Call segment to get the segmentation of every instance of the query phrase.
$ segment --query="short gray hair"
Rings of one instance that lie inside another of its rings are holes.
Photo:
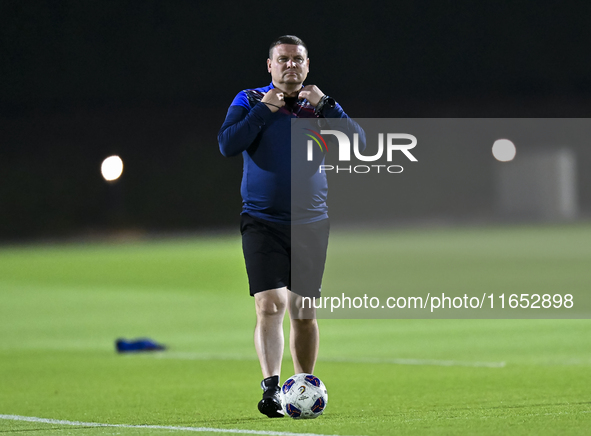
[[[269,59],[272,59],[273,49],[276,46],[282,44],[286,44],[302,46],[306,49],[306,57],[308,54],[308,50],[306,45],[303,40],[296,36],[292,35],[284,35],[275,39],[271,44],[269,50]]]

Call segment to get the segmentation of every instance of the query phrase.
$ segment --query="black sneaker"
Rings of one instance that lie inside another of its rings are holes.
[[[277,418],[284,417],[284,412],[282,406],[280,394],[281,390],[279,383],[279,376],[273,376],[263,380],[260,387],[264,390],[262,399],[258,404],[258,408],[261,413],[271,418]]]

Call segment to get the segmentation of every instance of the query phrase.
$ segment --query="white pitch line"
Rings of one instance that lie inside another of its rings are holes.
[[[203,432],[246,434],[272,436],[330,436],[314,433],[300,433],[258,430],[228,429],[217,428],[195,427],[167,426],[153,425],[140,425],[112,424],[72,421],[41,418],[16,415],[4,415],[0,414],[0,419],[8,420],[50,424],[86,427],[107,427],[124,428],[147,429],[173,430],[180,431]]]
[[[453,366],[472,367],[501,368],[506,367],[506,362],[502,361],[498,362],[466,361],[427,359],[397,358],[323,358],[317,361],[322,362],[357,363],[387,364],[429,366],[444,366],[449,367]],[[156,354],[145,354],[142,356],[149,356],[158,358],[188,360],[257,360],[253,357],[236,355],[219,355],[203,353],[179,352],[164,352]]]

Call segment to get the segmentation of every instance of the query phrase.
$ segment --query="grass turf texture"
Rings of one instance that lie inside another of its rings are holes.
[[[591,423],[591,340],[589,320],[321,320],[321,355],[315,371],[329,389],[329,402],[325,415],[313,421],[269,420],[258,413],[260,372],[252,344],[254,317],[253,301],[248,295],[239,238],[233,236],[182,240],[108,244],[7,247],[0,249],[0,413],[84,422],[163,425],[350,435],[413,434],[589,434]],[[360,253],[365,271],[373,265],[383,270],[385,254],[399,286],[420,290],[468,285],[495,292],[516,282],[521,292],[539,292],[539,288],[558,290],[588,290],[591,283],[591,229],[589,225],[555,227],[506,227],[464,230],[446,229],[382,231],[362,235],[334,232],[330,243],[335,257],[347,251]],[[171,434],[170,429],[90,428],[0,419],[0,433],[101,435]],[[149,336],[170,346],[165,353],[141,355],[116,355],[113,340],[119,337]],[[470,362],[505,362],[504,367],[488,367],[392,364],[392,359],[416,359]],[[335,266],[328,269],[325,286],[354,287],[360,284],[342,282],[344,271]],[[282,379],[293,373],[287,349]]]

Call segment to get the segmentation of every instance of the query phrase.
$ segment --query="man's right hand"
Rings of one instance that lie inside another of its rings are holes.
[[[285,106],[284,96],[283,92],[276,88],[272,88],[265,94],[261,101],[261,102],[266,103],[266,105],[273,113],[278,111],[281,107]]]

